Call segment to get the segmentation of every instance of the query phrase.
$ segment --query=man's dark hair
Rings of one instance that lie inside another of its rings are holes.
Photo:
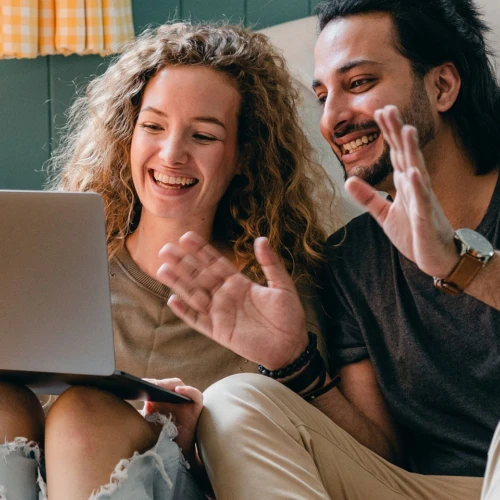
[[[471,0],[330,0],[319,5],[316,9],[321,30],[332,20],[357,14],[381,12],[391,15],[397,34],[396,47],[399,52],[410,61],[416,74],[422,77],[432,68],[447,62],[453,62],[461,78],[461,88],[455,103],[446,115],[476,167],[477,174],[484,174],[500,166],[500,91],[491,62],[488,58],[491,53],[487,46],[484,38],[489,29],[481,19],[477,8]]]

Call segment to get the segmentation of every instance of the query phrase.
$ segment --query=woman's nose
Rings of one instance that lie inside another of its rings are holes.
[[[166,166],[173,166],[185,164],[188,158],[188,151],[182,136],[177,134],[171,133],[163,142],[159,153],[159,157]]]

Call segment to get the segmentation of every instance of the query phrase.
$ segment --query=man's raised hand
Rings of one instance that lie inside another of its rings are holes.
[[[374,117],[385,139],[389,145],[396,192],[393,202],[381,198],[375,189],[359,178],[353,177],[346,182],[346,189],[353,198],[365,207],[377,221],[396,248],[404,255],[417,264],[421,270],[431,276],[446,277],[458,262],[459,257],[453,240],[453,229],[446,217],[432,188],[430,179],[418,141],[417,130],[413,127],[403,123],[398,109],[394,106],[387,106],[381,110],[377,110]]]

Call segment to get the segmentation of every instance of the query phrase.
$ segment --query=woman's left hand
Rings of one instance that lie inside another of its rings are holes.
[[[192,400],[192,403],[170,403],[146,401],[144,407],[144,413],[147,415],[157,412],[166,415],[172,414],[173,421],[176,425],[178,430],[178,435],[175,440],[185,457],[190,461],[194,460],[196,455],[195,446],[195,435],[198,420],[203,408],[203,394],[197,389],[193,387],[185,385],[181,379],[177,378],[171,378],[162,380],[150,379],[145,379],[146,381],[187,397]]]

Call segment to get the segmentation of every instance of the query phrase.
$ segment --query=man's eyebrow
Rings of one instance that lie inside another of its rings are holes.
[[[225,124],[217,118],[212,116],[198,116],[193,119],[193,121],[196,121],[215,124],[225,129],[226,129]],[[147,111],[152,112],[162,117],[167,118],[167,114],[160,110],[152,106],[147,106],[139,111],[141,113]]]
[[[356,60],[350,61],[336,70],[336,72],[340,74],[344,74],[350,71],[351,69],[364,66],[383,66],[383,64],[379,62],[363,59],[360,59]]]
[[[383,64],[379,62],[363,59],[359,59],[350,61],[339,68],[335,71],[338,74],[344,74],[355,68],[365,66],[383,66]],[[312,89],[314,90],[319,86],[323,85],[321,81],[315,78],[312,83]]]

